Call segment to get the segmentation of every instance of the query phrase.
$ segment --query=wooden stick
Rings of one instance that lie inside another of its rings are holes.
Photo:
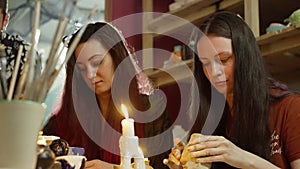
[[[35,0],[34,19],[33,25],[32,28],[31,41],[32,45],[29,51],[29,58],[28,58],[30,65],[28,72],[27,83],[26,81],[25,88],[25,92],[24,90],[25,97],[31,98],[30,97],[31,94],[32,96],[32,92],[30,89],[32,88],[34,76],[35,76],[35,65],[34,67],[35,61],[35,51],[37,48],[37,46],[40,34],[40,30],[38,29],[39,25],[40,16],[41,2],[40,0]],[[29,96],[26,96],[27,95]]]
[[[69,1],[65,1],[60,15],[58,24],[56,28],[54,39],[53,39],[49,55],[48,55],[46,67],[45,69],[47,70],[50,65],[52,65],[52,60],[55,58],[53,58],[56,53],[58,46],[61,40],[61,36],[64,32],[64,28],[62,27],[66,26],[66,18],[64,17],[67,6],[67,2]]]
[[[78,44],[87,26],[87,24],[85,24],[80,31],[76,36],[73,41],[69,49],[63,62],[60,66],[58,70],[55,69],[51,74],[49,78],[46,79],[46,85],[40,86],[42,87],[41,91],[40,91],[36,101],[41,102],[44,100],[49,89],[49,85],[50,87],[54,81],[54,80],[58,75],[61,70],[68,60],[69,60]]]
[[[12,98],[13,93],[15,86],[16,80],[17,78],[20,65],[21,57],[23,50],[23,46],[21,45],[20,44],[16,60],[14,69],[12,77],[9,88],[7,96],[7,100],[11,100]]]
[[[16,92],[16,93],[15,97],[18,98],[23,94],[25,95],[26,91],[29,92],[30,85],[32,84],[34,73],[34,55],[36,47],[37,41],[39,34],[37,36],[37,29],[39,25],[40,12],[40,8],[41,4],[40,0],[36,0],[35,2],[34,19],[32,31],[31,40],[31,46],[29,50],[29,52],[26,56],[26,60],[27,59],[24,65],[24,69],[20,78]]]
[[[0,66],[1,64],[0,68],[1,67],[0,77],[2,92],[4,98],[6,97],[7,93],[7,85],[6,72],[7,60],[5,56],[1,56],[0,59]]]
[[[88,22],[92,17],[96,11],[96,6],[94,6],[94,7],[90,12],[87,23],[82,27],[74,39],[71,45],[70,46],[65,58],[63,62],[57,70],[55,69],[51,74],[49,78],[45,79],[45,81],[46,83],[41,82],[46,85],[39,85],[41,86],[41,90],[38,92],[39,94],[35,99],[37,100],[35,101],[41,102],[44,100],[49,90],[55,79],[56,78],[63,67],[71,57],[79,42],[88,24]]]
[[[42,94],[41,93],[44,87],[48,86],[47,83],[48,79],[55,70],[57,64],[59,60],[59,57],[61,53],[59,46],[60,46],[62,39],[68,23],[70,19],[76,5],[77,1],[78,0],[75,0],[72,5],[72,7],[67,17],[64,17],[67,3],[64,4],[63,10],[61,14],[59,23],[58,23],[55,35],[56,35],[56,38],[53,39],[51,48],[50,53],[47,59],[47,63],[45,68],[36,86],[35,91],[33,98],[37,98],[40,97],[36,95]]]

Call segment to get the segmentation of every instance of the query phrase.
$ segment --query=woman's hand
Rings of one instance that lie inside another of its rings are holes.
[[[202,135],[198,137],[197,138],[197,139],[190,140],[189,144],[188,145],[188,150],[191,152],[190,155],[192,158],[196,158],[196,161],[200,163],[217,162],[224,162],[232,166],[239,168],[244,168],[243,164],[248,160],[245,151],[236,146],[231,142],[223,137],[219,136],[206,136]]]
[[[199,137],[189,142],[188,146],[188,150],[191,152],[190,155],[192,158],[196,158],[196,161],[200,163],[220,162],[224,162],[234,167],[239,168],[244,168],[242,169],[251,168],[253,169],[258,168],[277,168],[276,166],[265,160],[253,154],[243,150],[235,145],[231,142],[225,138],[221,136],[206,136],[202,135]]]
[[[87,161],[85,165],[85,169],[103,169],[100,167],[100,163],[99,160],[90,160],[92,161]]]
[[[169,157],[168,159],[164,159],[163,162],[166,165],[171,169],[182,169],[182,166],[180,162],[181,155],[184,148],[184,144],[182,142],[178,142],[174,148],[172,148],[172,150],[170,154],[169,153]]]
[[[103,161],[99,160],[96,159],[96,160],[87,161],[85,164],[85,169],[113,169],[113,164],[107,163]]]

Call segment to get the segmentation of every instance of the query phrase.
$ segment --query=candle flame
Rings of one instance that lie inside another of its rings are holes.
[[[128,112],[126,106],[123,104],[121,104],[121,108],[124,116],[126,119],[129,118]]]

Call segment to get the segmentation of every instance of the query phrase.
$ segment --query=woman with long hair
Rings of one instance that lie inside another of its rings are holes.
[[[154,94],[152,86],[149,80],[139,71],[138,67],[131,54],[123,37],[115,27],[108,23],[102,22],[88,24],[72,56],[66,66],[66,81],[61,105],[59,109],[52,115],[44,129],[44,134],[49,135],[56,135],[68,142],[70,146],[77,147],[83,147],[85,150],[85,155],[89,161],[87,163],[87,167],[96,168],[100,160],[114,164],[120,164],[119,139],[121,135],[121,120],[125,118],[121,109],[121,104],[126,105],[130,118],[135,119],[135,132],[139,139],[141,148],[153,167],[158,168],[165,167],[162,163],[162,159],[168,156],[168,150],[172,145],[173,141],[171,130],[167,130],[171,125],[168,115],[165,111],[165,106],[161,99]],[[80,30],[78,30],[71,38],[69,44],[75,41],[76,36]],[[160,135],[161,134],[165,137],[154,137]]]
[[[300,121],[300,98],[299,94],[294,93],[288,89],[285,85],[279,83],[269,77],[262,58],[255,38],[251,30],[241,17],[233,13],[224,11],[222,12],[217,12],[199,27],[202,32],[199,35],[196,47],[198,56],[195,60],[195,77],[198,85],[200,98],[199,114],[191,133],[203,133],[200,137],[189,142],[186,147],[190,156],[200,163],[212,163],[212,168],[252,168],[278,168],[293,169],[300,168],[300,127],[298,124]],[[168,166],[173,169],[176,160],[180,160],[182,148],[180,150],[175,148],[177,153],[172,153],[169,155],[177,158],[169,158]],[[218,123],[215,128],[209,133],[206,126],[210,126],[208,123]],[[208,117],[216,117],[221,114],[220,121],[207,121]]]

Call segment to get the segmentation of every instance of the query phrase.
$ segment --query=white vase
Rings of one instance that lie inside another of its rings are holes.
[[[41,129],[42,125],[44,119],[46,106],[42,104],[30,101],[24,101],[18,100],[8,101],[2,100],[0,103],[0,161],[0,168],[35,169],[37,158],[37,143],[38,133]]]

